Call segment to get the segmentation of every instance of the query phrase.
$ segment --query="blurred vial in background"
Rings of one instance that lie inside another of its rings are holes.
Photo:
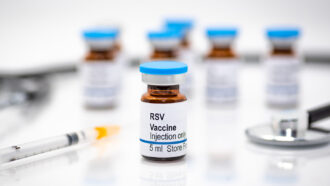
[[[81,68],[81,73],[82,73],[84,101],[87,108],[94,109],[104,109],[113,107],[117,104],[117,100],[119,88],[120,76],[120,66],[118,60],[118,44],[115,48],[118,34],[118,29],[109,27],[101,27],[99,28],[95,28],[87,29],[83,31],[83,36],[89,48],[89,52],[86,56]]]
[[[299,97],[299,75],[300,61],[295,52],[295,48],[294,46],[298,37],[299,37],[300,31],[298,28],[290,27],[277,28],[275,27],[273,28],[269,28],[265,31],[270,42],[271,48],[270,55],[266,58],[265,62],[266,72],[266,90],[267,104],[272,107],[289,108],[295,107],[298,105]]]
[[[169,30],[173,30],[175,31],[182,32],[183,36],[181,39],[180,43],[180,47],[178,51],[178,61],[186,63],[189,67],[189,71],[186,75],[186,78],[185,83],[183,83],[181,87],[181,91],[188,96],[192,94],[193,84],[193,73],[194,67],[193,67],[196,61],[196,56],[194,52],[191,47],[190,36],[191,33],[193,28],[193,24],[194,24],[192,19],[176,18],[169,18],[165,20],[165,28]]]
[[[182,32],[179,32],[175,30],[162,30],[160,31],[152,31],[148,32],[147,36],[150,41],[153,48],[153,51],[150,57],[150,61],[161,61],[165,60],[172,61],[177,61],[178,59],[178,51],[180,44],[180,42],[183,36]]]
[[[240,62],[233,50],[233,43],[237,35],[237,28],[233,27],[215,27],[213,28],[209,28],[206,30],[206,34],[209,39],[212,46],[210,51],[207,55],[205,60],[207,67],[207,91],[207,100],[209,104],[221,105],[228,104],[233,104],[237,101],[238,93],[238,70]]]

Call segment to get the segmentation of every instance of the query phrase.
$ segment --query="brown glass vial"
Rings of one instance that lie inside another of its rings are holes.
[[[237,102],[238,92],[238,72],[239,62],[236,54],[233,49],[233,44],[237,34],[237,28],[221,28],[209,28],[206,32],[211,44],[211,48],[210,52],[206,56],[205,61],[207,66],[206,99],[209,104],[213,105],[232,105]]]
[[[119,76],[118,71],[118,66],[116,60],[116,51],[114,45],[116,39],[117,31],[110,29],[89,29],[84,31],[84,38],[88,46],[89,50],[85,57],[84,61],[81,68],[82,73],[83,85],[83,92],[84,104],[87,109],[107,109],[112,108],[116,105],[116,101],[117,97]]]
[[[164,75],[150,74],[142,69],[144,64],[140,65],[140,70],[143,74],[143,81],[149,85],[146,93],[142,95],[141,99],[142,105],[141,118],[141,155],[147,159],[157,161],[169,161],[178,160],[185,157],[186,145],[186,138],[185,134],[186,128],[186,121],[185,104],[187,99],[186,96],[181,93],[179,83],[182,82],[183,75],[187,70],[187,66],[182,63],[179,64],[186,69],[179,69],[179,74]],[[163,63],[160,66],[165,63],[169,64],[168,69],[175,68],[178,62],[168,61],[148,62],[152,65],[147,65],[147,68],[158,68],[159,63]],[[164,130],[154,131],[153,126],[158,126],[158,128]],[[158,139],[151,136],[156,136],[156,134],[162,137]],[[167,69],[163,69],[165,73]]]
[[[152,85],[148,85],[148,88],[147,93],[143,94],[142,98],[141,96],[141,101],[147,103],[152,103],[163,104],[174,103],[183,102],[187,100],[186,96],[180,93],[179,89],[179,85],[162,86]],[[142,155],[144,158],[155,161],[172,161],[181,159],[186,156],[184,155],[175,157],[165,158],[150,157],[148,156]]]
[[[271,46],[271,50],[269,55],[266,59],[265,63],[266,69],[266,91],[267,105],[271,107],[280,108],[284,108],[288,109],[297,107],[299,103],[299,92],[300,87],[299,82],[299,77],[300,61],[296,54],[295,47],[295,43],[299,35],[299,29],[293,27],[291,28],[268,28],[266,32]]]

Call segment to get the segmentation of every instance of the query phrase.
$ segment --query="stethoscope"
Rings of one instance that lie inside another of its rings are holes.
[[[301,113],[282,113],[278,115],[274,115],[272,118],[271,123],[267,124],[259,125],[251,127],[245,130],[245,133],[249,140],[255,143],[259,144],[275,146],[290,147],[303,147],[320,145],[330,143],[330,130],[318,127],[315,126],[315,123],[330,116],[330,104],[329,104]]]
[[[65,64],[67,65],[62,65],[41,67],[36,69],[27,70],[18,72],[6,72],[0,71],[0,111],[15,106],[20,106],[25,105],[31,103],[37,103],[45,99],[49,95],[50,91],[50,77],[55,75],[62,74],[66,74],[76,72],[77,68],[75,64]]]
[[[19,127],[25,126],[28,120],[32,119],[40,113],[48,102],[51,92],[53,77],[59,75],[74,74],[77,70],[76,64],[68,63],[63,65],[49,66],[42,67],[24,70],[25,71],[0,71],[0,114],[3,126],[1,127],[0,134],[0,138],[17,131]]]

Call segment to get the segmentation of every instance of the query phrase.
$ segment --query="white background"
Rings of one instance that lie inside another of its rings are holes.
[[[154,163],[143,160],[140,156],[138,147],[139,98],[146,88],[141,82],[140,74],[136,68],[126,69],[119,108],[107,111],[86,111],[82,105],[80,80],[77,76],[56,78],[52,87],[53,92],[51,98],[35,117],[30,119],[20,118],[16,115],[1,121],[1,133],[0,146],[2,147],[63,133],[94,125],[115,124],[122,126],[121,134],[109,141],[62,153],[57,153],[21,162],[12,167],[0,171],[0,185],[71,185],[171,185],[189,186],[194,185],[288,185],[311,186],[309,185],[330,186],[330,147],[326,146],[304,150],[276,149],[258,146],[249,143],[244,135],[244,129],[249,126],[266,122],[273,111],[265,107],[263,72],[261,64],[243,64],[240,75],[240,99],[237,107],[224,109],[211,109],[205,104],[204,95],[204,67],[199,64],[196,76],[194,97],[190,101],[188,129],[188,154],[185,160],[171,163]],[[140,56],[147,55],[150,48],[145,38],[145,30],[158,27],[163,16],[179,15],[195,17],[197,27],[193,36],[195,50],[203,52],[207,49],[207,43],[204,38],[204,26],[220,23],[240,25],[241,31],[237,46],[239,52],[267,51],[263,30],[266,25],[275,24],[297,24],[303,28],[303,35],[299,45],[301,51],[326,51],[330,49],[329,1],[303,1],[299,0],[255,1],[158,1],[154,0],[126,1],[107,1],[61,0],[53,1],[41,0],[37,1],[1,0],[0,5],[0,48],[1,70],[7,69],[16,70],[43,64],[51,64],[73,60],[79,60],[84,54],[85,48],[80,36],[80,31],[84,26],[108,20],[121,24],[124,30],[123,39],[124,50],[129,54]],[[306,64],[302,71],[301,109],[308,109],[328,102],[330,93],[330,67],[326,65]]]
[[[87,26],[101,23],[118,24],[123,28],[123,46],[126,51],[133,56],[140,56],[147,55],[149,50],[149,44],[146,39],[146,30],[158,28],[163,18],[181,16],[194,18],[196,22],[196,28],[193,34],[193,46],[197,51],[204,52],[207,48],[207,42],[204,37],[205,27],[212,25],[237,25],[240,29],[240,36],[237,42],[237,48],[239,52],[263,52],[267,50],[267,45],[264,35],[264,27],[271,25],[297,25],[303,29],[299,47],[301,51],[322,53],[330,51],[330,14],[329,10],[330,4],[329,0],[266,0],[232,0],[228,1],[222,0],[169,0],[165,1],[153,0],[140,0],[136,1],[122,0],[43,0],[0,0],[0,53],[1,60],[0,67],[13,69],[22,68],[39,64],[45,64],[60,62],[64,62],[68,60],[77,60],[84,55],[85,48],[80,36],[81,29]]]

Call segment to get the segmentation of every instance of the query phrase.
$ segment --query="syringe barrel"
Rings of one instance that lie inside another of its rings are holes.
[[[97,139],[98,134],[97,130],[93,129],[87,129],[62,135],[39,140],[19,145],[12,146],[0,149],[0,164],[3,163],[13,161],[24,158],[51,151],[80,143],[92,142]]]
[[[0,149],[0,163],[8,162],[24,158],[35,155],[54,150],[69,146],[73,143],[70,139],[69,135],[60,135],[62,136],[57,136],[39,140],[19,145],[17,145]]]

